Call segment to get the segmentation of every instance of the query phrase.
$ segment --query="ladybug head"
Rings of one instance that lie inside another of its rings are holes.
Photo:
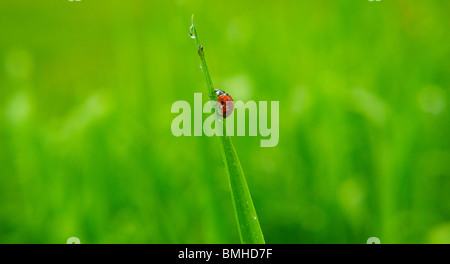
[[[214,90],[217,95],[220,96],[224,94],[229,95],[223,91],[219,89],[216,89]]]

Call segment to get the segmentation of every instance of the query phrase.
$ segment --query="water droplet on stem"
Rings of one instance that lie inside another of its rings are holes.
[[[191,25],[189,30],[190,30],[189,36],[194,39],[195,39],[195,37],[194,24]]]

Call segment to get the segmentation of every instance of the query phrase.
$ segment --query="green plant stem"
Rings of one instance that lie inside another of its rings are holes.
[[[219,136],[219,143],[229,178],[230,189],[237,220],[241,242],[245,244],[263,244],[265,243],[263,235],[246,180],[243,171],[242,167],[235,149],[230,136],[229,136],[224,132],[223,136]],[[191,38],[194,36],[199,56],[201,60],[201,66],[206,82],[207,94],[213,99],[217,100],[217,96],[214,91],[214,87],[207,66],[203,48],[200,43],[194,24],[194,20],[192,15],[192,25],[190,29]],[[215,121],[223,122],[224,129],[226,132],[226,118],[219,118]]]

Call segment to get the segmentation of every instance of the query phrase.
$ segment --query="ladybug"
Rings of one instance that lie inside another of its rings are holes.
[[[219,89],[215,89],[214,91],[218,96],[218,105],[220,109],[220,113],[219,111],[218,114],[222,113],[222,116],[225,118],[229,116],[232,112],[234,108],[234,104],[233,100],[231,96],[225,92]]]

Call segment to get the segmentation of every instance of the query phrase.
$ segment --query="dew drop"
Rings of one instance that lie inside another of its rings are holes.
[[[193,24],[191,25],[189,30],[190,30],[189,36],[194,39],[195,39],[196,35],[195,37],[194,24]]]

